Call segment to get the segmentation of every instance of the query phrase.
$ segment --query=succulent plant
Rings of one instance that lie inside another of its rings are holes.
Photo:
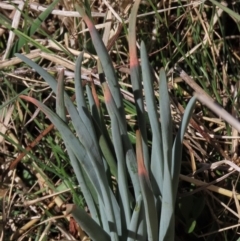
[[[42,68],[38,65],[24,56],[19,54],[17,56],[37,71],[50,86],[57,96],[56,107],[56,114],[42,103],[28,96],[21,96],[21,98],[33,103],[44,112],[59,131],[66,146],[71,164],[74,169],[77,179],[91,215],[77,205],[69,206],[70,211],[76,220],[92,240],[153,240],[168,241],[175,240],[175,233],[174,212],[181,162],[183,137],[196,101],[195,96],[190,100],[187,107],[174,142],[172,132],[172,121],[166,76],[163,67],[160,71],[159,80],[159,108],[154,95],[152,72],[145,45],[141,42],[141,67],[137,57],[135,25],[138,7],[140,0],[136,0],[132,9],[129,25],[129,48],[131,80],[137,112],[138,126],[136,133],[136,151],[133,147],[128,135],[123,103],[123,98],[120,92],[118,80],[109,55],[94,25],[81,6],[76,7],[88,27],[99,59],[98,66],[98,72],[108,113],[111,119],[111,134],[109,139],[108,133],[102,128],[104,121],[101,115],[101,110],[96,104],[90,85],[83,86],[81,80],[81,68],[83,53],[81,53],[76,62],[75,79],[76,107],[63,88],[63,78],[57,81]],[[149,150],[147,132],[145,103],[149,119],[152,135],[151,154]],[[75,132],[71,130],[66,120],[65,107],[70,116]],[[109,173],[116,178],[117,186],[113,188]],[[88,102],[85,98],[84,91],[86,90]]]

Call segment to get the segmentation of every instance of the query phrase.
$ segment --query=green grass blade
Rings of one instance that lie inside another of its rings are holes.
[[[93,125],[97,125],[96,131],[97,130],[101,130],[99,137],[99,140],[102,138],[106,139],[103,142],[99,141],[100,143],[102,152],[104,149],[104,155],[110,167],[112,173],[117,179],[117,169],[116,164],[113,145],[108,132],[104,117],[102,113],[102,110],[100,102],[98,98],[98,97],[94,83],[92,83],[91,87],[91,90],[89,86],[86,86],[89,103],[93,120],[95,121]]]
[[[120,204],[120,208],[122,211],[121,215],[122,219],[123,235],[126,235],[126,233],[130,223],[131,214],[130,211],[130,204],[128,187],[127,176],[125,159],[124,154],[122,141],[117,119],[114,115],[111,124],[112,122],[112,135],[115,151],[117,157],[118,169],[118,185]]]
[[[75,107],[66,93],[65,96],[65,103],[68,111],[70,115],[75,129],[77,133],[79,139],[81,143],[82,143],[93,166],[101,188],[101,192],[98,193],[102,199],[105,206],[108,218],[108,222],[112,224],[112,233],[111,231],[112,238],[117,238],[117,231],[122,232],[120,226],[117,226],[115,230],[114,228],[116,224],[116,220],[120,220],[120,214],[118,205],[116,201],[111,194],[108,183],[101,155],[98,144],[97,146],[93,139],[93,138],[88,131],[88,129],[85,124],[80,117]],[[37,71],[49,84],[55,93],[57,87],[56,80],[48,74],[48,73],[35,63],[24,56],[19,54],[15,55],[20,58],[29,65]]]
[[[98,111],[93,97],[91,92],[89,86],[86,86],[88,99],[89,101],[90,108],[95,110],[93,115],[93,113],[92,112],[93,123],[97,138],[99,144],[104,157],[110,169],[112,175],[118,180],[117,167],[115,155],[114,156],[112,144],[105,125],[104,122],[103,118],[101,114],[101,110]],[[100,113],[101,117],[99,115]]]
[[[65,141],[69,143],[73,151],[75,156],[79,158],[77,159],[80,160],[81,164],[85,169],[93,184],[97,191],[101,194],[99,183],[99,181],[96,176],[96,174],[87,154],[85,149],[82,145],[74,135],[66,124],[66,123],[47,107],[45,105],[38,101],[30,97],[25,96],[21,96],[21,98],[31,102],[34,104],[44,112],[59,131]]]
[[[160,224],[159,231],[160,229],[159,237],[159,241],[174,241],[175,224],[174,219],[174,205],[175,203],[171,187],[172,183],[170,172],[166,172],[168,173],[163,173],[165,174],[164,181],[162,199],[162,204],[161,213]]]
[[[84,51],[78,57],[76,62],[75,73],[75,90],[77,107],[79,115],[88,131],[89,135],[91,135],[92,141],[93,141],[95,146],[97,147],[98,146],[98,142],[96,136],[94,127],[93,127],[91,115],[86,104],[86,103],[83,91],[83,84],[81,78],[81,70]]]
[[[103,229],[109,234],[110,232],[110,228],[108,224],[107,216],[106,214],[104,205],[102,201],[101,200],[100,198],[99,203],[99,210],[101,218],[102,224]]]
[[[160,80],[159,90],[160,100],[159,98],[160,110],[161,125],[162,133],[163,150],[164,160],[164,171],[165,169],[165,165],[168,165],[169,170],[171,170],[172,150],[172,119],[170,107],[170,102],[168,93],[168,89],[166,77],[164,69],[161,69],[160,72],[159,80]]]
[[[98,160],[98,161],[101,166],[102,161],[100,153],[97,145],[93,138],[94,138],[89,131],[91,128],[90,124],[88,123],[85,124],[80,117],[75,107],[67,94],[65,92],[64,96],[65,100],[65,104],[68,110],[74,125],[76,131],[81,142],[89,153],[89,155],[93,157],[93,161]],[[29,65],[39,73],[45,80],[50,86],[55,93],[57,92],[57,84],[55,79],[43,69],[35,63],[26,57],[20,54],[16,54],[16,56],[23,60],[23,61]]]
[[[28,30],[27,35],[29,37],[31,37],[41,26],[41,25],[47,18],[51,13],[54,8],[55,8],[56,4],[58,4],[59,0],[54,0],[51,5],[49,5],[47,9],[43,12],[33,21],[31,21],[31,25]],[[14,53],[18,53],[23,46],[24,44],[28,43],[26,39],[27,38],[19,37],[19,39],[14,45],[11,52],[11,57],[12,57]]]
[[[136,136],[136,148],[138,167],[138,172],[140,183],[142,194],[146,219],[148,238],[149,241],[154,241],[158,239],[158,223],[157,212],[156,210],[154,197],[148,173],[145,167],[143,158],[142,141],[140,131],[137,131]]]
[[[92,188],[89,187],[90,183],[88,181],[88,187],[85,181],[83,173],[84,169],[82,170],[77,159],[69,145],[69,144],[65,139],[64,141],[65,145],[71,162],[71,164],[76,174],[77,179],[80,186],[85,199],[92,216],[97,223],[100,224],[99,217],[99,215],[96,209],[90,190],[92,190],[92,192],[94,192]],[[64,70],[61,70],[59,76],[57,84],[56,105],[56,111],[59,117],[65,122],[66,122],[66,117],[64,99]]]
[[[135,197],[137,197],[140,193],[140,188],[137,173],[136,157],[132,146],[128,136],[125,128],[119,120],[120,117],[120,119],[122,118],[118,115],[118,111],[115,109],[117,108],[112,97],[109,89],[106,82],[102,83],[105,101],[111,120],[114,120],[114,115],[116,115],[116,119],[117,119],[119,123],[119,127],[121,131],[121,133],[125,133],[123,135],[124,151],[126,158],[128,171],[130,175],[133,184]]]
[[[217,6],[227,13],[232,17],[239,21],[240,21],[240,15],[235,12],[229,8],[218,2],[214,0],[210,0],[213,4]]]
[[[91,128],[89,123],[84,123],[80,117],[72,103],[68,102],[66,105],[73,122],[75,129],[80,140],[86,148],[86,150],[95,170],[97,176],[100,184],[101,190],[100,196],[104,205],[108,224],[111,224],[111,237],[117,240],[118,234],[122,233],[121,232],[120,217],[120,212],[118,204],[109,186],[105,169],[102,156],[98,144],[95,140],[95,131],[94,133],[94,137],[89,134],[93,131],[87,131]]]
[[[145,96],[148,113],[153,137],[152,142],[152,146],[151,167],[151,171],[153,175],[153,190],[157,196],[161,195],[162,191],[163,179],[163,173],[164,169],[163,164],[163,151],[161,135],[161,129],[159,121],[159,117],[157,109],[155,96],[153,88],[153,81],[152,74],[148,60],[148,56],[145,45],[142,41],[141,46],[141,55],[142,73]]]
[[[141,215],[141,211],[143,210],[142,199],[142,195],[138,195],[140,196],[136,199],[136,202],[131,219],[130,225],[128,227],[129,232],[127,241],[132,241],[139,240],[137,236],[136,238],[137,234],[138,226],[140,221]]]
[[[164,162],[164,173],[163,182],[162,203],[160,225],[160,230],[159,241],[174,241],[174,205],[175,203],[173,197],[172,182],[171,171],[172,149],[172,120],[170,108],[170,103],[169,99],[167,82],[165,73],[164,69],[160,69],[160,73],[159,82],[160,80],[159,90],[160,100],[159,98],[160,106],[161,127],[162,131],[163,150]]]
[[[97,125],[98,130],[97,133],[99,133],[98,138],[96,137],[95,130],[94,126],[93,126],[91,114],[88,109],[86,103],[83,91],[83,84],[81,80],[81,65],[83,57],[84,52],[82,52],[77,59],[76,63],[75,74],[75,89],[77,106],[79,114],[81,117],[83,121],[88,128],[89,133],[91,133],[91,134],[94,139],[96,145],[98,145],[99,144],[101,149],[108,164],[112,173],[116,178],[117,176],[117,168],[116,163],[108,145],[107,146],[106,138],[102,135],[100,127]],[[88,86],[86,86],[88,93],[87,91],[90,106],[96,105],[95,104]],[[99,116],[97,116],[98,121],[99,120]],[[99,123],[101,122],[97,122],[95,123]],[[98,113],[95,114],[98,115]]]
[[[117,229],[118,227],[118,232],[122,232],[120,226],[116,227],[115,219],[120,220],[120,213],[118,205],[111,192],[108,185],[104,168],[97,160],[94,160],[96,153],[90,153],[86,148],[87,154],[86,152],[79,154],[79,151],[83,152],[79,142],[61,119],[47,107],[41,103],[34,99],[29,97],[21,97],[30,101],[36,105],[49,117],[53,124],[57,127],[61,134],[64,139],[64,136],[71,147],[74,153],[78,157],[84,154],[83,158],[87,159],[88,156],[92,165],[92,166],[87,165],[89,169],[85,171],[88,172],[94,168],[94,173],[95,177],[91,175],[89,176],[93,179],[94,178],[94,183],[98,192],[99,196],[103,202],[105,207],[105,211],[107,215],[108,221],[111,225],[111,237],[117,240]],[[82,166],[86,165],[86,161]],[[72,120],[74,120],[74,114]],[[78,119],[75,118],[76,122]],[[97,186],[96,184],[97,179]],[[100,185],[100,189],[98,187],[99,187]]]
[[[19,96],[24,95],[22,94],[27,94],[30,90],[32,87],[29,87],[25,89],[21,92],[20,93],[16,93],[16,95],[12,98],[10,100],[6,101],[0,105],[0,110],[9,105],[10,104],[12,104],[15,100],[19,98]]]
[[[147,141],[148,143],[146,128],[145,112],[143,100],[142,87],[141,78],[139,69],[139,65],[137,53],[136,42],[136,22],[137,14],[140,2],[142,2],[140,0],[136,0],[132,8],[129,20],[129,34],[128,38],[129,42],[130,67],[130,73],[133,92],[135,101],[136,111],[137,111],[138,123],[141,133],[143,151],[145,167],[146,167],[148,173],[149,173],[150,167],[149,155],[148,150],[148,146]]]
[[[76,61],[75,66],[75,86],[76,100],[78,112],[82,114],[83,110],[83,109],[88,112],[86,102],[84,96],[83,89],[83,85],[81,75],[82,59],[83,61],[84,52],[81,52]]]
[[[81,168],[77,159],[69,145],[68,142],[64,141],[70,160],[78,181],[79,186],[80,184],[81,191],[83,194],[88,207],[91,214],[91,216],[95,221],[97,223],[100,225],[99,214],[96,208],[96,199],[94,204],[93,194],[94,196],[95,194],[95,190],[93,190],[92,184],[88,183],[91,181],[89,179],[85,178],[83,173],[84,171],[85,170]]]
[[[89,106],[91,113],[92,116],[95,121],[101,128],[101,130],[104,126],[106,130],[106,128],[104,120],[102,117],[102,113],[101,106],[96,89],[96,87],[92,81],[91,85],[91,89],[89,86],[86,86],[88,99],[89,101]]]
[[[0,16],[0,24],[1,24],[7,28],[8,28],[8,30],[12,31],[20,38],[22,38],[29,43],[30,43],[38,49],[39,49],[47,53],[52,53],[49,49],[42,45],[37,42],[28,36],[17,29],[13,29],[12,26],[5,21],[3,19],[1,13]]]
[[[56,102],[56,112],[61,119],[66,122],[65,103],[64,105],[64,72],[63,68],[60,72],[57,84]]]
[[[173,185],[173,190],[174,200],[176,199],[178,184],[179,177],[181,165],[182,153],[182,144],[185,132],[190,119],[192,115],[192,113],[196,103],[196,97],[193,97],[189,102],[185,110],[183,118],[176,137],[173,145],[172,152],[172,168],[171,173]]]
[[[91,35],[92,41],[96,50],[98,56],[100,60],[105,74],[109,84],[110,89],[117,107],[119,110],[121,114],[121,116],[124,116],[124,110],[119,86],[116,75],[111,59],[103,42],[93,23],[89,17],[88,17],[83,9],[77,5],[76,4],[76,9],[80,14],[87,25],[89,29]]]
[[[104,95],[105,103],[112,122],[113,122],[113,120],[117,119],[119,124],[119,128],[122,134],[122,137],[124,145],[124,152],[127,164],[128,171],[130,175],[133,184],[135,197],[136,198],[139,196],[140,192],[140,187],[138,178],[137,171],[136,157],[131,143],[129,139],[126,127],[122,121],[123,118],[118,111],[117,107],[114,100],[109,88],[108,85],[105,80],[104,75],[101,71],[100,67],[99,65],[99,70],[100,70],[99,74],[99,78],[101,83]]]
[[[86,148],[87,151],[89,151],[91,156],[94,155],[97,161],[98,160],[100,164],[102,162],[100,153],[96,144],[94,141],[93,137],[89,131],[92,127],[87,127],[88,123],[85,124],[82,120],[77,112],[77,111],[69,97],[65,92],[64,98],[65,96],[65,103],[73,122],[73,124],[82,143]],[[35,63],[24,56],[19,54],[16,54],[16,56],[23,60],[26,63],[36,70],[48,83],[51,87],[56,94],[57,88],[57,84],[55,79],[43,69],[40,67]]]

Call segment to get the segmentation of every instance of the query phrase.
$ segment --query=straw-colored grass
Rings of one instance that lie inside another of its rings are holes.
[[[157,1],[145,0],[140,6],[137,22],[137,47],[143,39],[149,52],[149,59],[153,67],[153,75],[157,76],[161,67],[166,69],[174,123],[173,135],[175,134],[188,101],[196,91],[199,101],[184,140],[183,161],[176,210],[176,228],[177,240],[237,240],[240,214],[239,201],[239,133],[240,129],[239,118],[239,98],[240,54],[239,14],[240,4],[237,0],[230,3],[222,1],[220,6],[217,1],[162,1],[156,4]],[[0,2],[0,143],[1,184],[0,189],[0,240],[87,240],[86,235],[71,217],[65,214],[64,204],[75,202],[87,209],[78,186],[60,135],[44,114],[30,104],[17,97],[23,93],[41,101],[54,110],[55,106],[55,97],[48,86],[35,71],[13,55],[20,52],[36,62],[57,78],[61,69],[64,69],[65,87],[74,101],[74,82],[75,60],[81,51],[85,49],[82,77],[92,88],[99,100],[103,113],[107,113],[103,98],[96,66],[98,57],[93,47],[87,27],[73,6],[72,1],[60,0],[50,13],[46,12],[53,1],[43,3],[6,0]],[[112,1],[101,0],[89,2],[92,18],[103,39],[116,69],[123,96],[129,133],[132,143],[135,144],[135,135],[136,113],[131,85],[129,79],[128,29],[129,17],[132,1]],[[104,116],[109,129],[109,115]],[[223,108],[216,107],[214,101],[219,103]],[[228,118],[230,114],[237,119]],[[156,85],[156,99],[158,90]],[[175,66],[180,66],[184,71]]]

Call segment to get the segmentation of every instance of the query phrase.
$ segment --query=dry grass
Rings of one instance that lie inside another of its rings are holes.
[[[62,0],[52,12],[30,36],[28,30],[32,23],[49,5],[51,1],[28,2],[18,1],[14,4],[9,1],[0,1],[0,94],[1,98],[0,115],[0,140],[1,186],[0,190],[1,206],[0,240],[87,240],[86,235],[70,216],[65,215],[64,205],[74,201],[84,207],[84,201],[78,188],[61,139],[54,127],[44,115],[27,103],[17,98],[22,93],[35,97],[54,109],[55,105],[55,97],[45,82],[31,69],[14,56],[16,52],[25,54],[57,78],[60,70],[64,69],[65,83],[68,93],[74,99],[74,83],[75,59],[84,48],[85,52],[84,65],[82,69],[82,78],[88,83],[93,84],[104,109],[102,94],[96,68],[96,54],[91,43],[88,30],[73,6],[72,1]],[[240,73],[239,58],[240,39],[238,21],[210,2],[188,1],[163,1],[158,4],[142,1],[137,22],[138,45],[144,39],[149,51],[149,57],[156,77],[160,67],[164,66],[169,73],[169,91],[172,103],[172,114],[177,128],[187,102],[196,90],[183,77],[171,72],[176,63],[183,68],[192,82],[196,82],[204,93],[222,105],[226,111],[239,119],[239,79]],[[183,155],[182,174],[180,178],[178,204],[176,210],[176,232],[179,240],[237,240],[240,212],[239,204],[240,196],[237,191],[239,187],[239,126],[233,127],[220,116],[199,104],[192,119],[184,142],[185,150]],[[129,76],[129,62],[127,44],[128,18],[131,8],[131,1],[122,1],[117,3],[101,0],[90,2],[92,17],[110,54],[119,78],[122,92],[125,99],[126,114],[129,122],[129,132],[133,142],[135,141],[134,125],[136,121],[133,96]],[[227,5],[236,12],[240,9],[240,5],[237,1]],[[26,42],[18,49],[17,40],[25,38]],[[158,88],[156,83],[156,97]]]

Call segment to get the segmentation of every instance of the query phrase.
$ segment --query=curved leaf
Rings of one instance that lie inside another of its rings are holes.
[[[171,173],[173,185],[173,190],[174,200],[176,199],[178,184],[179,177],[181,165],[182,153],[182,144],[185,132],[190,119],[192,115],[192,113],[196,103],[196,97],[194,96],[189,102],[185,110],[183,118],[176,137],[173,145],[172,152],[172,168]]]

